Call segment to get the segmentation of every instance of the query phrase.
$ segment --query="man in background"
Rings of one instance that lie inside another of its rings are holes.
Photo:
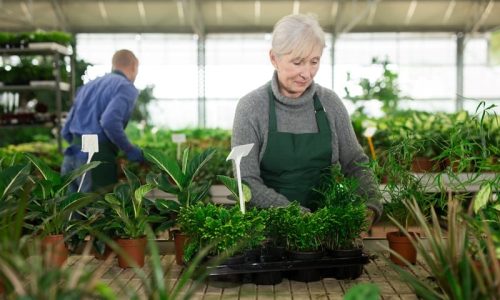
[[[87,162],[88,154],[81,151],[81,135],[86,134],[98,134],[99,152],[94,154],[92,161],[101,161],[101,164],[86,175],[80,191],[84,192],[97,191],[105,192],[111,190],[118,181],[118,172],[117,159],[118,151],[122,150],[130,161],[143,161],[142,151],[128,140],[124,130],[129,120],[137,99],[138,91],[134,86],[134,82],[138,73],[138,59],[130,50],[119,50],[112,56],[112,72],[89,82],[80,88],[61,133],[63,138],[69,142],[70,146],[65,150],[61,173],[65,174],[81,166]],[[68,188],[70,192],[77,191],[81,179]]]

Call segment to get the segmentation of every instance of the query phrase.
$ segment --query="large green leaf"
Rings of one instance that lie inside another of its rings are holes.
[[[61,176],[56,172],[49,167],[41,160],[32,155],[33,154],[26,153],[25,155],[31,162],[39,171],[45,180],[49,180],[55,186],[60,184],[61,182]]]
[[[211,148],[209,148],[202,153],[194,157],[189,163],[189,165],[186,174],[186,179],[188,182],[187,186],[188,185],[192,182],[196,175],[203,167],[214,155],[216,151],[215,149]]]
[[[154,202],[155,205],[157,209],[161,212],[166,212],[173,211],[178,212],[180,209],[180,205],[177,201],[164,199],[156,199]]]
[[[171,159],[161,152],[157,150],[151,149],[145,149],[144,152],[144,157],[149,161],[153,163],[163,171],[170,175],[176,184],[181,190],[184,189],[186,181],[185,176],[182,172],[176,160]]]
[[[480,210],[487,205],[489,198],[491,197],[492,191],[491,185],[488,183],[484,183],[480,188],[474,199],[474,212],[476,213]]]
[[[69,214],[69,213],[77,210],[84,207],[90,203],[97,198],[97,194],[85,193],[72,193],[67,196],[60,202],[59,207],[59,213],[64,214]]]
[[[14,192],[20,189],[24,184],[28,178],[30,173],[31,166],[32,165],[28,164],[24,166],[22,165],[18,165],[6,168],[6,169],[0,172],[0,200],[5,199],[9,194]]]
[[[160,174],[158,178],[158,183],[157,181],[158,188],[165,192],[175,194],[175,195],[179,194],[180,190],[178,187],[170,183],[166,174]]]
[[[133,205],[134,211],[134,217],[136,218],[140,217],[142,209],[142,205],[144,196],[154,188],[154,185],[149,184],[145,184],[136,189],[134,193],[134,197],[133,201],[134,201]]]
[[[233,195],[234,196],[238,199],[239,199],[239,195],[237,183],[237,180],[233,178],[227,176],[221,175],[217,175],[217,179],[225,185]],[[251,190],[249,186],[248,186],[244,183],[242,183],[242,188],[244,197],[246,202],[250,201],[252,197]]]
[[[131,171],[124,167],[123,170],[126,177],[131,187],[131,190],[135,191],[136,189],[140,187],[141,183],[139,178],[132,172]]]
[[[52,197],[53,197],[53,184],[48,180],[41,180],[37,182],[36,187],[33,192],[33,194],[41,199],[48,199]]]
[[[71,183],[72,182],[90,170],[93,169],[99,165],[101,163],[98,161],[94,161],[83,165],[67,174],[63,176],[62,177],[62,184],[59,186],[55,192],[56,195],[61,195],[65,193],[66,189]],[[87,175],[90,176],[90,174]]]

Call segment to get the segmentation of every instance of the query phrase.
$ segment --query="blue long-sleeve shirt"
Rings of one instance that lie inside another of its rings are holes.
[[[138,90],[134,87],[133,83],[126,78],[124,74],[118,71],[114,71],[92,81],[81,87],[77,94],[75,101],[69,113],[67,121],[61,132],[64,139],[71,143],[74,136],[80,136],[83,134],[97,134],[99,138],[99,142],[105,142],[110,141],[123,151],[128,152],[134,148],[125,134],[124,129],[133,111],[138,94]],[[71,147],[65,152],[71,154],[81,149],[71,149]]]

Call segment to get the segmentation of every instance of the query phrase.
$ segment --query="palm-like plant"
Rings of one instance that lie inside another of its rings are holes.
[[[13,165],[2,170],[0,162],[0,253],[5,252],[18,252],[21,247],[22,230],[26,213],[26,208],[33,185],[29,180],[31,168],[31,164],[21,165]]]
[[[178,213],[181,207],[188,207],[191,205],[203,200],[206,196],[212,182],[207,182],[199,185],[196,180],[196,176],[200,171],[214,155],[215,149],[208,149],[190,159],[189,158],[189,149],[185,149],[182,159],[180,163],[176,160],[169,157],[160,151],[150,149],[143,152],[146,159],[158,167],[163,172],[159,174],[148,177],[148,182],[154,184],[162,191],[178,196],[176,201],[172,200],[158,199],[156,202],[157,208],[161,211],[165,211]]]
[[[153,223],[159,220],[159,216],[150,216],[148,211],[153,203],[145,201],[145,195],[153,189],[155,185],[149,184],[141,185],[139,178],[124,167],[124,172],[127,178],[128,182],[117,185],[114,189],[113,193],[109,193],[105,195],[103,204],[110,208],[111,214],[106,226],[106,230],[114,230],[118,237],[130,238],[133,239],[143,237],[146,233],[146,228],[149,223]]]
[[[500,263],[497,259],[491,233],[487,224],[483,224],[484,236],[474,235],[470,229],[470,225],[461,210],[460,202],[450,197],[448,205],[448,228],[446,232],[442,231],[436,213],[431,208],[432,218],[430,222],[422,211],[416,201],[406,204],[407,209],[409,210],[426,237],[425,241],[417,236],[411,235],[404,229],[403,225],[393,219],[400,229],[411,240],[423,262],[422,266],[436,279],[431,282],[418,276],[414,266],[396,253],[389,249],[392,254],[398,256],[409,269],[405,269],[394,264],[390,264],[410,286],[414,288],[417,295],[424,299],[500,299]],[[475,250],[480,242],[486,243],[486,251],[479,256],[479,260],[475,262]]]
[[[70,215],[74,212],[84,207],[96,198],[96,194],[82,193],[75,193],[67,194],[67,189],[70,184],[85,173],[99,165],[99,162],[92,162],[81,167],[65,175],[61,175],[51,169],[41,160],[29,154],[25,154],[27,158],[39,172],[39,176],[33,176],[32,179],[35,183],[35,188],[33,192],[33,196],[29,202],[27,208],[27,217],[33,224],[27,226],[36,232],[48,235],[62,234],[71,228]]]

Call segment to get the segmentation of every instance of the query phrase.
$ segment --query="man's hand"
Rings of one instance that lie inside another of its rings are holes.
[[[143,162],[144,160],[143,154],[141,149],[137,147],[135,147],[133,148],[127,152],[126,151],[127,158],[129,161],[138,162]]]

